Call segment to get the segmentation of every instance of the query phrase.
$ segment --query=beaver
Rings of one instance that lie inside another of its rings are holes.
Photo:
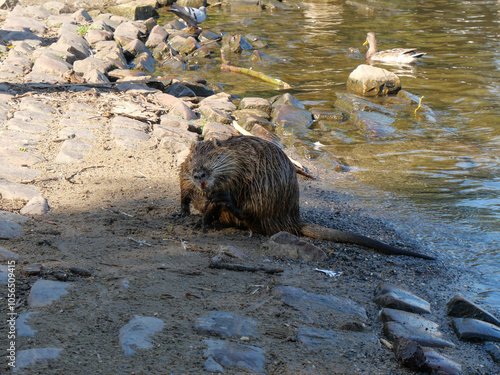
[[[190,203],[203,215],[203,227],[217,220],[221,223],[239,227],[245,227],[254,232],[269,235],[282,231],[335,242],[356,244],[374,249],[385,254],[410,256],[428,259],[436,259],[427,255],[394,247],[358,234],[328,228],[303,222],[300,217],[299,202],[299,188],[297,174],[294,166],[285,153],[275,144],[257,137],[249,136],[234,136],[224,140],[214,140],[199,142],[193,145],[188,156],[180,167],[181,215],[186,216],[190,214]]]

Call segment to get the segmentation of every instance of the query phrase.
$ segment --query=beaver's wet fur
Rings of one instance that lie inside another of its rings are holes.
[[[269,235],[284,231],[299,235],[336,242],[356,244],[371,248],[386,254],[412,256],[427,259],[435,259],[430,256],[397,248],[357,234],[332,229],[313,224],[304,223],[300,218],[299,201],[299,186],[295,168],[285,153],[275,144],[256,137],[248,136],[235,136],[223,141],[218,140],[199,142],[193,145],[190,153],[180,167],[181,211],[183,215],[190,215],[190,203],[204,215],[203,222],[206,226],[217,220],[224,224],[248,228],[254,232]]]

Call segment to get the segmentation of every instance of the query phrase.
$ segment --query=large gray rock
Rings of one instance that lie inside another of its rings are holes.
[[[357,67],[349,76],[347,82],[347,88],[355,93],[365,96],[372,96],[394,94],[398,92],[401,88],[401,83],[399,77],[395,74],[387,70],[369,65],[363,64]]]
[[[207,362],[212,367],[208,368],[206,362],[205,364],[207,371],[213,371],[214,367],[214,363],[219,364],[218,368],[222,367],[229,370],[236,371],[236,373],[254,373],[263,374],[265,369],[264,366],[265,360],[264,351],[261,349],[256,347],[228,342],[221,340],[208,339],[204,341],[207,343],[207,348],[204,352],[204,356],[208,358]]]
[[[41,307],[46,306],[58,300],[59,298],[68,293],[67,289],[71,287],[73,284],[58,281],[46,280],[39,279],[32,287],[30,293],[27,300],[29,307]]]

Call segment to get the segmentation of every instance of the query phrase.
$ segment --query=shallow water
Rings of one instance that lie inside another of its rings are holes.
[[[341,1],[298,4],[293,10],[239,14],[210,8],[208,20],[202,25],[207,29],[258,35],[269,44],[269,49],[261,50],[271,56],[267,62],[251,63],[249,53],[230,57],[233,65],[253,68],[283,80],[293,86],[290,92],[310,107],[333,109],[337,92],[346,92],[345,82],[349,74],[364,61],[365,49],[362,45],[368,31],[376,31],[380,50],[396,47],[417,47],[428,55],[411,67],[381,66],[399,75],[404,90],[423,98],[424,109],[414,114],[415,107],[401,109],[393,122],[375,136],[364,131],[350,121],[300,131],[295,135],[311,158],[325,156],[334,157],[349,167],[353,177],[335,188],[362,200],[375,211],[392,218],[398,227],[423,241],[426,248],[462,262],[478,275],[476,288],[481,292],[475,301],[500,309],[500,60],[500,5],[495,1],[451,1],[409,2],[392,0],[369,2]],[[220,82],[226,92],[246,96],[270,97],[279,93],[274,87],[246,76],[220,72],[217,63],[187,74],[204,77],[210,82]],[[361,4],[368,4],[376,10],[370,13]],[[318,148],[314,145],[317,141],[326,146]],[[390,106],[388,102],[377,100],[379,104]]]

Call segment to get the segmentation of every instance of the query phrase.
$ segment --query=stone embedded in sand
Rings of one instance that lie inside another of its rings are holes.
[[[325,295],[309,293],[297,288],[289,286],[280,286],[275,289],[282,299],[284,303],[300,311],[306,320],[310,323],[315,323],[328,322],[328,327],[339,328],[343,326],[362,327],[367,323],[367,317],[365,309],[350,299],[331,295]]]
[[[453,297],[447,304],[447,315],[450,316],[464,318],[472,318],[484,321],[495,325],[500,326],[500,320],[490,313],[484,309],[459,294]]]
[[[389,284],[383,283],[376,288],[374,301],[381,307],[386,307],[417,313],[429,313],[432,311],[429,303],[421,298],[407,291]]]
[[[279,257],[288,257],[294,259],[298,259],[305,262],[322,261],[328,257],[322,250],[306,241],[305,241],[294,235],[287,232],[282,231],[271,236],[264,246],[267,247],[272,254]]]
[[[264,373],[265,368],[264,366],[265,360],[264,351],[261,349],[256,347],[228,342],[222,340],[206,339],[207,348],[204,352],[204,356],[218,364],[225,369],[230,369],[236,371],[241,371],[259,373]]]
[[[67,289],[72,286],[72,284],[63,282],[48,280],[43,280],[39,279],[32,287],[30,293],[27,300],[29,307],[42,307],[48,305],[57,300],[62,296],[68,293]]]
[[[209,334],[221,337],[234,337],[238,338],[243,336],[252,337],[256,337],[257,335],[256,329],[257,323],[255,320],[234,314],[225,312],[216,311],[212,311],[209,316],[198,318],[195,323],[195,328],[199,333]]]
[[[6,238],[8,239],[21,236],[22,234],[22,224],[28,219],[23,216],[9,212],[4,211],[0,211],[0,238]]]
[[[347,89],[363,96],[373,96],[397,93],[401,88],[401,83],[399,77],[395,74],[387,70],[369,65],[363,64],[357,67],[349,76],[347,82]]]
[[[43,215],[47,213],[49,209],[49,206],[47,200],[41,196],[36,196],[31,199],[19,212],[23,215]]]
[[[135,349],[151,349],[153,346],[153,341],[151,337],[162,330],[166,324],[162,320],[154,317],[136,316],[120,329],[119,334],[119,342],[124,352],[124,354],[129,356],[135,354]]]
[[[29,311],[31,312],[24,312],[20,314],[16,320],[16,328],[17,334],[18,336],[29,337],[34,337],[36,332],[36,331],[27,324],[27,320],[28,320],[34,315],[39,314],[39,312],[35,312]]]
[[[0,261],[19,260],[21,259],[21,256],[18,254],[14,252],[1,248],[0,249]]]
[[[48,364],[54,359],[58,358],[63,350],[62,348],[46,347],[48,348],[41,348],[22,350],[17,353],[16,360],[16,367],[14,368],[14,372],[20,371],[25,367],[30,366],[36,364]]]
[[[63,142],[62,146],[58,154],[54,160],[58,163],[70,163],[81,162],[84,158],[87,151],[92,147],[91,143],[75,139],[71,139]]]
[[[328,330],[313,328],[299,328],[297,331],[297,341],[302,343],[311,350],[318,351],[322,349],[327,350],[331,350],[331,348],[335,348],[336,357],[340,357],[344,355],[348,355],[354,348],[358,351],[367,352],[372,351],[376,351],[380,349],[380,344],[378,338],[371,333],[357,332],[351,332]]]

